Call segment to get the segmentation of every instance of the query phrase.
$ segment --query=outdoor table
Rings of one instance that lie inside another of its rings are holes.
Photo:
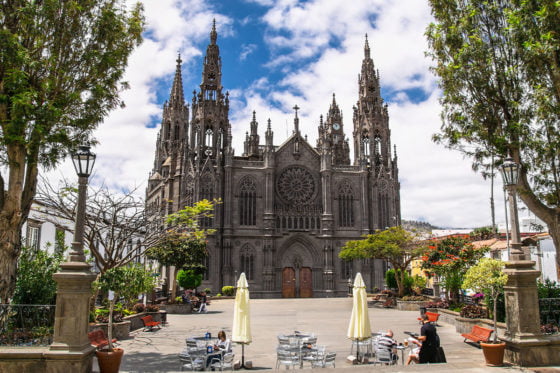
[[[401,364],[404,365],[404,354],[405,350],[406,350],[410,347],[410,343],[409,346],[399,345],[395,348],[401,352]]]

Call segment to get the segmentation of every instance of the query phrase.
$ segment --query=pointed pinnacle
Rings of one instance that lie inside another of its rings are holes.
[[[217,39],[216,22],[214,17],[213,22],[212,29],[210,35],[211,44],[216,44]]]

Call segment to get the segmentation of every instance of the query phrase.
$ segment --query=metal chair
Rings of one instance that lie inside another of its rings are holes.
[[[181,365],[180,370],[182,371],[187,370],[194,371],[199,370],[203,370],[205,366],[205,362],[204,359],[186,354],[181,353],[181,354],[177,355],[179,356],[180,363]]]
[[[230,369],[232,372],[234,369],[234,359],[235,355],[232,353],[225,353],[227,354],[223,355],[221,359],[219,358],[213,358],[210,364],[210,367],[214,369],[219,369],[221,372],[225,369]]]
[[[312,367],[316,365],[322,365],[323,361],[324,361],[326,348],[325,346],[316,346],[312,351],[302,356],[302,363],[306,362],[310,363]]]
[[[375,351],[375,358],[373,362],[375,364],[382,364],[391,365],[396,364],[396,360],[393,359],[393,354],[389,350],[381,348],[377,348]]]
[[[332,366],[333,368],[337,367],[335,366],[336,356],[336,352],[329,352],[324,354],[322,359],[312,362],[312,368],[324,368],[328,366]]]
[[[285,365],[287,370],[291,367],[294,370],[296,365],[300,365],[299,357],[298,356],[293,354],[289,351],[278,349],[277,352],[277,358],[276,367],[277,371],[279,369],[281,365]]]

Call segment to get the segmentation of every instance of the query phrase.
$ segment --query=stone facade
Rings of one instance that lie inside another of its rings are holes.
[[[194,92],[190,107],[184,102],[181,61],[179,57],[169,100],[164,104],[162,125],[157,139],[154,166],[149,178],[146,202],[151,217],[150,229],[163,229],[162,217],[200,199],[221,199],[213,218],[201,222],[203,226],[216,228],[218,232],[209,238],[207,271],[202,287],[211,287],[216,293],[225,285],[233,285],[237,275],[244,271],[249,281],[252,297],[321,297],[347,295],[348,279],[361,272],[368,288],[383,287],[386,262],[379,260],[358,260],[346,264],[337,257],[345,242],[380,229],[400,224],[400,190],[396,152],[391,148],[388,109],[380,95],[379,74],[375,69],[366,37],[361,73],[359,74],[358,99],[353,111],[353,128],[354,160],[351,164],[349,140],[345,137],[343,117],[334,95],[325,117],[319,120],[317,146],[311,145],[299,130],[298,106],[295,107],[293,134],[281,146],[273,143],[273,124],[268,119],[263,144],[259,136],[256,112],[249,121],[242,156],[234,156],[229,118],[229,94],[223,94],[221,64],[216,28],[214,24],[203,63],[201,89]]]

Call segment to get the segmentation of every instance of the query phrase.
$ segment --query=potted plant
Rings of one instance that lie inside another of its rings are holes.
[[[138,294],[148,291],[153,287],[153,278],[146,274],[144,269],[138,265],[130,265],[125,267],[115,267],[108,270],[101,275],[97,283],[98,289],[106,293],[113,292],[113,297],[109,302],[109,312],[107,333],[108,337],[108,348],[104,350],[98,350],[96,353],[101,373],[118,373],[124,350],[121,348],[115,348],[112,343],[113,335],[113,314],[116,303],[121,296],[130,299],[138,296]]]
[[[468,269],[462,285],[463,289],[471,289],[475,291],[484,293],[487,296],[491,297],[493,301],[493,317],[494,331],[492,343],[480,343],[486,360],[486,364],[492,366],[499,366],[503,365],[503,359],[505,347],[505,342],[498,343],[497,332],[497,303],[498,297],[503,291],[504,286],[507,281],[507,275],[503,272],[504,264],[502,261],[489,258],[483,258],[475,265]]]

